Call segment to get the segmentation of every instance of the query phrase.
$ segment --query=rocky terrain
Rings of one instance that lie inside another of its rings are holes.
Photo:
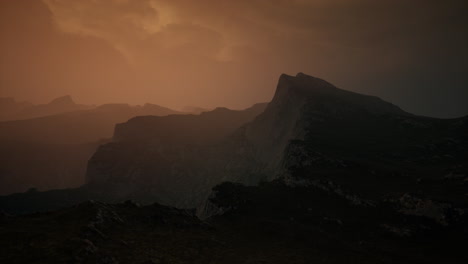
[[[225,183],[216,187],[208,203],[214,208],[218,208],[217,213],[207,218],[197,218],[194,210],[182,210],[155,204],[144,206],[129,201],[119,204],[109,204],[91,201],[57,211],[23,216],[14,216],[3,213],[0,217],[0,262],[5,263],[466,263],[468,257],[463,250],[467,240],[466,215],[462,216],[452,208],[445,207],[440,211],[446,220],[408,211],[417,207],[429,209],[436,204],[422,205],[418,199],[409,196],[400,201],[388,201],[377,204],[355,203],[339,194],[316,187],[292,187],[279,180],[250,187],[232,183]]]
[[[267,105],[257,105],[243,111],[218,109],[196,116],[138,117],[116,126],[112,141],[100,146],[89,162],[87,170],[87,185],[74,189],[36,192],[0,197],[0,207],[3,211],[0,233],[2,262],[31,263],[63,262],[74,263],[467,263],[468,256],[463,249],[468,242],[468,117],[453,119],[438,119],[413,115],[379,98],[341,90],[323,80],[300,73],[296,76],[281,75],[274,99]],[[100,202],[87,202],[71,206],[90,199]],[[128,199],[137,201],[121,203]]]

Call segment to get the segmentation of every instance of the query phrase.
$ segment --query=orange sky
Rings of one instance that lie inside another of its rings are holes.
[[[279,74],[302,72],[326,79],[342,88],[377,95],[418,114],[446,117],[468,115],[468,56],[467,3],[458,0],[438,1],[310,0],[241,0],[235,1],[209,0],[0,0],[0,96],[11,96],[21,100],[44,102],[61,95],[70,94],[80,103],[97,104],[111,102],[125,102],[135,104],[148,102],[176,108],[191,105],[206,107],[222,106],[242,108],[271,99]]]

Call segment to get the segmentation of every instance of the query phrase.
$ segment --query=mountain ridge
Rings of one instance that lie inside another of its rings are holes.
[[[407,113],[396,106],[377,97],[360,94],[342,90],[323,80],[300,73],[296,77],[281,74],[273,100],[254,118],[231,133],[217,138],[217,143],[213,145],[199,144],[192,136],[174,137],[175,133],[165,133],[169,136],[159,137],[159,133],[178,127],[176,130],[199,132],[195,128],[203,125],[193,117],[181,116],[176,118],[190,120],[190,126],[182,128],[179,123],[161,123],[156,120],[169,120],[171,117],[139,117],[124,124],[116,126],[117,141],[110,152],[95,154],[105,160],[104,165],[95,160],[89,165],[88,175],[90,179],[100,179],[100,174],[106,175],[100,183],[105,185],[106,180],[112,182],[112,173],[128,171],[128,175],[118,173],[118,180],[125,182],[126,177],[132,182],[154,182],[143,187],[151,189],[152,184],[162,196],[169,195],[172,199],[155,198],[160,202],[175,206],[192,207],[203,200],[210,188],[224,181],[238,182],[251,185],[284,177],[299,178],[296,167],[303,166],[301,159],[307,161],[307,170],[316,171],[343,171],[343,166],[372,167],[385,167],[389,163],[402,162],[398,159],[414,159],[415,153],[425,159],[430,159],[432,155],[438,155],[448,147],[444,146],[451,143],[440,136],[453,137],[462,143],[459,148],[465,148],[466,142],[463,136],[464,126],[456,126],[457,122],[463,122],[464,119],[445,120],[423,118]],[[179,191],[158,180],[163,179],[179,179],[178,182],[191,182],[186,191]],[[173,167],[162,170],[156,164],[150,165],[149,160],[159,160],[164,157],[172,157],[164,160]],[[112,161],[112,155],[123,158],[126,152],[134,154],[132,164],[122,165],[127,161]],[[430,148],[431,144],[441,145],[440,150],[422,151],[422,149]],[[200,117],[224,111],[222,108],[211,112],[201,114]],[[117,147],[121,138],[126,138],[121,150]],[[452,153],[458,159],[463,152]],[[191,197],[191,187],[198,198]],[[357,188],[361,188],[365,183],[361,181]],[[132,131],[123,136],[123,130]],[[414,181],[409,177],[401,181]],[[139,187],[135,187],[134,191],[138,192]],[[171,136],[176,140],[168,140]],[[143,120],[149,121],[143,125]],[[377,159],[373,164],[371,159]],[[424,135],[417,138],[418,134]]]

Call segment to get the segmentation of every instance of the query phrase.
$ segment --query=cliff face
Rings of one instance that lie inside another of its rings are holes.
[[[406,116],[411,116],[397,107],[376,97],[359,94],[339,89],[324,80],[300,73],[295,76],[281,75],[274,97],[264,112],[245,128],[245,139],[251,143],[256,151],[256,157],[265,167],[270,180],[275,178],[284,171],[283,161],[287,153],[285,152],[292,141],[305,140],[306,135],[313,133],[316,125],[332,119],[339,119],[345,122],[350,122],[344,126],[352,126],[352,120],[363,113],[372,116],[381,116],[385,115]],[[345,129],[338,133],[347,133]],[[330,132],[323,131],[325,135]]]

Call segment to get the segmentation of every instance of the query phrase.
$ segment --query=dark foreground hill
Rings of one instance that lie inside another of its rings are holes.
[[[247,187],[236,184],[226,183],[215,188],[215,192],[210,201],[211,206],[219,208],[219,214],[202,221],[194,215],[194,210],[181,210],[156,204],[143,206],[130,202],[119,204],[107,204],[93,201],[53,212],[21,216],[0,215],[0,263],[7,263],[237,263],[409,263],[466,263],[468,259],[464,249],[467,241],[466,219],[447,219],[451,224],[440,224],[424,216],[410,213],[390,202],[373,206],[352,204],[340,196],[318,188],[304,187],[290,187],[278,181],[256,187]]]

